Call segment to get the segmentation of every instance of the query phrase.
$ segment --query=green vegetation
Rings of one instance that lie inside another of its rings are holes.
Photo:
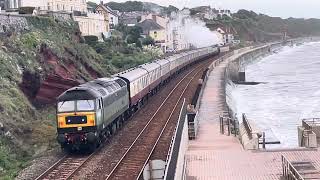
[[[19,154],[23,154],[23,152],[13,152],[16,150],[12,148],[8,148],[10,147],[9,140],[5,138],[4,139],[0,139],[0,175],[1,179],[12,179],[16,174],[19,169],[25,167],[25,166],[27,163],[28,159],[26,159],[23,155],[19,155]]]
[[[142,44],[145,45],[155,45],[155,41],[152,37],[148,36],[144,39],[143,38]]]
[[[121,11],[119,12],[123,12],[140,11],[144,11],[144,7],[142,2],[136,1],[128,1],[123,3],[111,2],[107,3],[107,4],[111,9]]]
[[[207,25],[210,29],[214,29],[218,27],[222,26],[226,27],[236,34],[240,39],[245,41],[262,42],[268,41],[277,40],[281,39],[284,33],[287,32],[287,35],[292,38],[304,36],[315,36],[320,35],[320,19],[298,19],[294,18],[282,19],[279,17],[272,17],[262,14],[258,14],[252,11],[242,10],[237,11],[239,12],[232,14],[233,18],[226,16],[220,17],[216,20],[207,21]]]
[[[96,52],[102,56],[103,61],[111,63],[116,69],[121,70],[125,70],[150,61],[158,57],[163,53],[158,49],[153,49],[143,50],[142,45],[154,44],[153,39],[149,37],[143,38],[139,35],[142,31],[141,27],[134,26],[136,27],[130,27],[120,24],[113,33],[111,37],[105,40],[105,42],[98,42],[90,43],[91,47],[96,50]]]
[[[167,15],[174,11],[178,11],[179,9],[171,5],[167,7],[161,6],[157,4],[149,2],[132,1],[128,1],[123,3],[113,2],[106,3],[111,9],[120,11],[121,12],[141,11],[150,12],[155,12],[160,13],[163,15]]]

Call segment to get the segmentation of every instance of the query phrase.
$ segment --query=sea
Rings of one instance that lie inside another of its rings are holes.
[[[232,85],[228,84],[227,90],[227,94],[231,97],[233,106],[233,111],[237,113],[239,120],[242,113],[245,113],[249,119],[253,121],[260,130],[266,133],[266,137],[267,141],[280,141],[280,145],[268,145],[267,148],[293,148],[298,147],[298,132],[297,128],[301,123],[303,118],[320,118],[320,42],[313,42],[291,47],[285,47],[273,54],[256,60],[244,67],[246,74],[246,81],[253,82],[262,82],[257,85]]]

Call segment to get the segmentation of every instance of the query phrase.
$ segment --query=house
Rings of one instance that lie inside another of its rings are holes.
[[[87,7],[86,0],[5,0],[6,8],[9,9],[16,9],[20,7],[34,7],[41,10],[54,11],[72,12],[76,11],[83,12],[87,12]]]
[[[81,12],[87,12],[87,5],[86,0],[45,0],[43,1],[47,1],[47,10],[52,11],[59,11],[72,12],[76,11]]]
[[[231,11],[230,10],[226,10],[220,9],[218,11],[217,9],[218,15],[218,16],[223,17],[225,15],[229,17],[232,17]]]
[[[142,14],[141,18],[140,22],[142,22],[147,19],[151,19],[155,21],[158,24],[163,27],[167,27],[166,26],[168,19],[162,16],[153,14],[154,13],[149,13],[151,14],[143,15]]]
[[[2,9],[3,11],[5,8],[5,0],[0,0],[0,13]]]
[[[167,21],[166,30],[166,51],[180,51],[186,49],[190,49],[191,45],[188,41],[186,36],[184,32],[186,31],[186,23],[190,17],[190,10],[185,8],[185,9],[177,13],[178,12],[172,12],[169,21]]]
[[[75,16],[73,17],[76,22],[78,22],[80,30],[83,36],[93,35],[99,37],[97,38],[102,39],[102,34],[108,33],[109,31],[109,25],[104,16],[100,14],[96,13],[89,12],[84,16]]]
[[[119,24],[119,18],[118,11],[115,11],[111,9],[111,8],[106,5],[105,5],[102,3],[101,3],[96,7],[95,12],[96,12],[104,15],[107,20],[108,18],[108,21],[110,29],[112,29],[117,25]]]
[[[166,43],[166,33],[165,28],[158,24],[157,22],[152,19],[147,19],[143,21],[142,22],[137,24],[137,26],[141,27],[143,31],[143,35],[152,37],[155,41],[155,44],[160,47],[161,47],[162,50],[165,51]]]
[[[202,19],[205,19],[212,20],[217,18],[218,13],[216,13],[216,11],[209,6],[201,6],[199,7],[193,8],[194,12],[195,11],[199,13],[196,13],[196,16]]]
[[[140,11],[134,11],[132,12],[125,12],[121,13],[120,17],[119,18],[119,23],[121,23],[128,26],[134,26],[139,23],[140,20],[142,16],[148,14],[148,13]]]
[[[22,7],[34,7],[43,14],[48,14],[52,12],[64,14],[62,13],[68,13],[72,14],[73,20],[78,22],[80,30],[83,36],[92,35],[98,36],[101,40],[103,33],[109,32],[109,19],[102,14],[98,13],[95,13],[88,11],[86,0],[5,0],[6,7],[9,9],[14,9]]]
[[[223,42],[225,44],[230,44],[234,42],[234,36],[232,32],[231,28],[228,27],[224,28],[225,27],[220,27],[216,29],[216,33],[217,32],[221,35],[217,36],[220,37],[221,42]]]

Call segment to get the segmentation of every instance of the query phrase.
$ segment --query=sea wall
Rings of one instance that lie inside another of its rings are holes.
[[[266,56],[272,53],[280,50],[286,43],[282,43],[278,42],[278,43],[269,44],[262,46],[257,47],[253,47],[234,52],[234,56],[230,57],[228,60],[228,64],[225,70],[224,79],[226,104],[229,112],[229,116],[236,122],[241,123],[236,127],[239,127],[238,136],[245,150],[252,150],[259,149],[259,137],[260,139],[262,134],[261,132],[254,123],[254,121],[248,119],[244,120],[242,118],[238,119],[238,115],[235,113],[237,112],[235,104],[235,100],[234,100],[231,92],[234,87],[236,83],[242,82],[246,81],[241,77],[241,74],[245,74],[244,71],[244,67],[256,60],[264,56]]]
[[[237,121],[240,123],[239,128],[239,137],[245,149],[259,149],[259,138],[263,138],[262,137],[263,132],[261,132],[257,125],[255,125],[253,120],[248,119],[244,122],[240,116],[238,116],[242,114],[235,114],[238,112],[236,108],[236,99],[232,96],[233,88],[238,84],[246,84],[251,85],[259,82],[245,82],[245,67],[249,64],[253,63],[260,58],[264,57],[273,53],[276,53],[281,50],[282,47],[287,46],[291,46],[295,44],[304,43],[302,42],[318,41],[320,38],[299,38],[301,39],[296,39],[285,42],[279,42],[265,45],[258,47],[251,48],[241,52],[235,52],[233,56],[228,59],[228,64],[225,70],[224,78],[225,90],[225,94],[226,104],[228,108],[229,114],[232,119]],[[250,126],[250,128],[247,127]]]

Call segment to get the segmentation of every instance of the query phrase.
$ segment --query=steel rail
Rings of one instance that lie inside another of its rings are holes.
[[[148,157],[145,162],[142,169],[141,169],[137,178],[135,179],[139,180],[139,179],[143,172],[145,167],[148,163],[149,160],[153,153],[161,138],[163,133],[167,127],[167,126],[171,119],[173,115],[173,114],[177,107],[179,103],[182,98],[182,97],[189,86],[194,79],[201,71],[205,65],[203,65],[197,72],[197,73],[193,75],[191,79],[189,81],[187,85],[184,89],[174,107],[169,117],[166,122],[166,123],[161,132],[151,151],[148,156]]]
[[[56,174],[68,174],[63,177],[58,179],[64,179],[66,180],[71,178],[75,173],[79,169],[96,154],[99,150],[98,148],[98,150],[92,153],[86,157],[73,157],[70,155],[66,155],[64,156],[51,166],[44,172],[35,179],[36,180],[49,179],[53,179],[47,176],[53,175],[51,176],[60,176]],[[76,166],[70,169],[60,169],[59,173],[54,171],[60,168],[59,167],[66,165],[63,163],[75,165]],[[71,163],[67,163],[67,161],[71,161],[69,160],[74,161]]]
[[[182,78],[171,91],[169,94],[156,111],[153,115],[149,120],[148,122],[141,131],[127,150],[118,162],[111,171],[106,179],[107,180],[111,179],[115,174],[114,174],[120,166],[120,165],[127,156],[127,155],[136,144],[136,142],[140,139],[142,135],[149,126],[159,112],[165,104],[167,101],[180,85],[188,76],[198,69],[199,69],[204,65],[200,65],[195,68],[195,69],[191,71]],[[172,110],[170,116],[167,121],[165,125],[169,123],[168,122],[172,116],[174,110]],[[175,106],[176,107],[181,98],[183,94],[182,92],[181,94],[178,101]],[[163,133],[164,130],[162,129],[161,133]],[[159,136],[157,142],[160,138],[160,136]],[[187,89],[187,85],[186,88],[184,89]],[[138,176],[137,178],[139,178]],[[190,81],[191,83],[191,80]],[[189,83],[188,84],[189,86]],[[148,157],[149,159],[149,156]],[[139,173],[140,175],[140,172]]]

